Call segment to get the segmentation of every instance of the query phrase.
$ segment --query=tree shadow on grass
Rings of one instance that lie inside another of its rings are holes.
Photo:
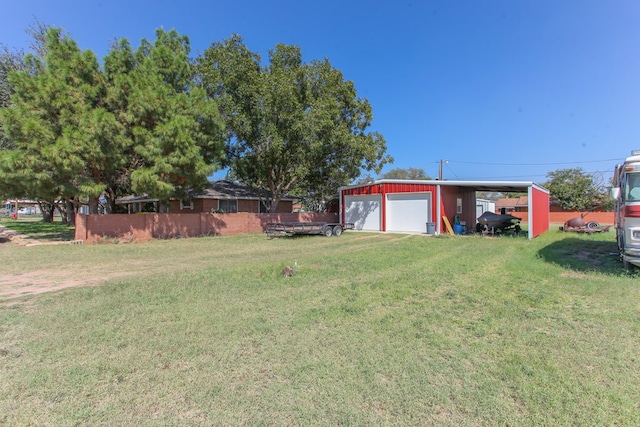
[[[618,253],[616,242],[583,239],[579,238],[567,238],[555,242],[539,250],[539,254],[545,261],[559,265],[576,271],[585,272],[599,272],[621,276],[625,276],[630,274],[623,266]]]
[[[74,239],[75,229],[66,225],[61,223],[46,223],[39,221],[31,221],[27,222],[15,221],[5,221],[2,225],[15,233],[21,234],[30,239],[38,241],[70,241]]]

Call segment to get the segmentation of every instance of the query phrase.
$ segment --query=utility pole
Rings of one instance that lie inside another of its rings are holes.
[[[448,163],[448,160],[445,160],[441,159],[440,161],[438,175],[438,180],[443,180],[443,163]]]

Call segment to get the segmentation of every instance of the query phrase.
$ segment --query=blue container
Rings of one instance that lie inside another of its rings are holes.
[[[459,224],[454,224],[453,226],[454,234],[456,235],[460,235],[464,233],[465,229],[465,228],[463,225]]]

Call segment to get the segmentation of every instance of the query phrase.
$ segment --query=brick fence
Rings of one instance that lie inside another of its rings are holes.
[[[201,213],[173,214],[143,213],[145,214],[76,215],[75,239],[91,244],[104,237],[119,238],[129,238],[140,241],[162,238],[189,237],[196,237],[210,235],[228,235],[264,232],[267,223],[274,222],[338,222],[337,214],[321,213],[292,213],[270,214],[242,213],[219,214]],[[614,221],[614,212],[590,212],[584,217],[585,221],[596,221],[603,225],[612,225]],[[571,218],[580,217],[580,212],[550,212],[550,222],[562,224]],[[521,218],[524,223],[528,220],[528,212],[512,212],[514,216]]]
[[[603,225],[614,225],[614,212],[589,212],[584,217],[585,222],[595,221]],[[582,213],[578,212],[550,212],[550,223],[563,223],[573,218],[580,217]],[[528,221],[528,212],[509,212],[514,216],[522,219],[522,223]]]
[[[159,238],[194,237],[213,235],[228,235],[264,232],[267,223],[274,222],[338,222],[338,216],[334,213],[283,213],[277,214],[236,213],[222,214],[200,213],[176,214],[144,213],[140,214],[120,214],[96,215],[76,214],[75,239],[91,244],[104,237],[117,238],[129,238],[139,241],[144,241]]]

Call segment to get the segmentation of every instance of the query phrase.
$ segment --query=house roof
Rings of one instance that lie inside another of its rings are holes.
[[[501,198],[496,201],[496,209],[504,208],[508,208],[527,207],[528,205],[528,196],[520,196],[522,197],[506,198]]]
[[[158,202],[158,199],[154,199],[149,197],[145,194],[139,196],[137,195],[129,195],[117,198],[115,202],[117,204],[143,203],[152,202]]]
[[[208,187],[202,191],[197,193],[192,191],[189,192],[190,197],[197,199],[229,199],[234,200],[238,199],[249,200],[259,200],[268,196],[268,192],[263,190],[253,189],[241,183],[224,180],[210,182]],[[121,197],[116,200],[116,204],[127,204],[141,202],[156,202],[159,200],[148,197],[145,193],[142,195],[130,195]],[[281,199],[283,201],[292,201],[295,199],[288,196]]]
[[[269,197],[269,192],[264,190],[254,189],[241,183],[224,180],[210,182],[209,187],[197,194],[189,194],[194,198],[221,199],[250,199],[259,200]],[[287,196],[280,199],[286,201],[295,200],[291,197]]]

